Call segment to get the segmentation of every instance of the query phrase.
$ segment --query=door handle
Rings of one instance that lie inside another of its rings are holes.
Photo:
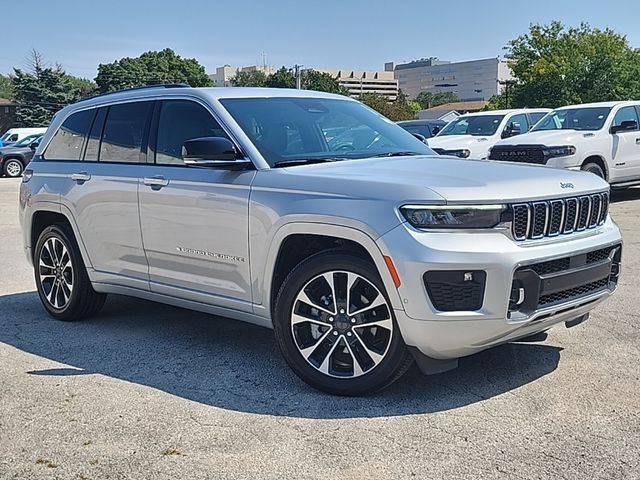
[[[90,180],[91,179],[91,175],[86,172],[79,172],[71,175],[71,179],[76,182],[80,184]]]
[[[143,183],[148,186],[152,187],[152,189],[159,189],[169,184],[169,180],[163,176],[159,175],[152,177],[146,177],[143,179]]]

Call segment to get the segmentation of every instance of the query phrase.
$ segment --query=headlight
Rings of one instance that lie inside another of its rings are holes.
[[[503,205],[406,205],[400,208],[402,214],[411,225],[417,228],[434,229],[471,229],[492,228],[499,224],[501,220],[501,214],[507,208]]]
[[[573,146],[559,146],[555,147],[549,147],[545,149],[546,157],[560,157],[571,156],[576,153],[576,148]]]
[[[467,158],[471,155],[471,151],[467,149],[461,149],[459,150],[451,150],[447,151],[447,154],[459,157],[460,158]]]

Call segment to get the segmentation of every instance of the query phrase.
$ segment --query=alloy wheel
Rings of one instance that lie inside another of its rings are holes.
[[[69,252],[65,244],[58,237],[50,237],[44,244],[40,252],[38,263],[39,280],[47,302],[56,309],[61,310],[65,308],[69,303],[74,285],[74,270]]]
[[[368,373],[382,362],[389,349],[393,334],[393,322],[389,305],[385,297],[370,281],[358,274],[346,271],[331,271],[315,276],[298,293],[294,301],[291,316],[291,329],[296,347],[305,360],[322,374],[339,378],[354,378]]]
[[[10,160],[6,165],[5,170],[8,176],[12,177],[16,177],[20,175],[22,171],[22,167],[20,163],[19,162],[14,160]]]

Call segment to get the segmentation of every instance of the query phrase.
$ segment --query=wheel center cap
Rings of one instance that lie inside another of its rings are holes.
[[[336,329],[337,330],[342,333],[343,333],[349,330],[351,326],[351,323],[347,315],[341,314],[339,314],[336,318],[334,325]]]

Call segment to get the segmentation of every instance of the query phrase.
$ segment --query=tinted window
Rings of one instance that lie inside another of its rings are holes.
[[[611,110],[609,107],[579,107],[581,108],[560,109],[549,113],[537,124],[533,130],[537,131],[544,130],[554,130],[567,129],[589,131],[594,131],[602,128]]]
[[[93,122],[88,140],[84,159],[87,161],[97,161],[98,159],[100,144],[105,120],[108,107],[101,107],[98,111]]]
[[[80,160],[82,155],[82,149],[84,142],[92,121],[95,110],[86,110],[72,114],[67,118],[56,132],[49,144],[44,154],[44,158],[48,160]]]
[[[218,123],[206,109],[197,103],[189,101],[176,100],[163,102],[160,113],[156,146],[156,163],[163,164],[182,164],[182,145],[186,140],[204,137],[228,137]]]
[[[400,124],[400,126],[410,133],[415,134],[419,134],[427,138],[431,137],[431,132],[427,125],[415,124]]]
[[[489,136],[495,134],[505,115],[479,115],[477,116],[462,116],[448,124],[439,134],[439,136],[458,135]]]
[[[364,105],[350,100],[319,98],[244,98],[222,99],[222,103],[271,166],[294,161],[300,162],[333,160],[340,161],[411,152],[428,155],[434,154],[428,147],[397,125]]]
[[[632,121],[638,123],[638,119],[637,114],[635,107],[630,106],[628,107],[624,107],[619,110],[616,114],[614,118],[612,126],[621,126],[623,122],[627,122]]]
[[[531,127],[533,126],[543,118],[546,114],[547,113],[541,112],[538,112],[534,113],[530,113],[529,115],[531,119]]]
[[[141,151],[147,123],[153,102],[137,102],[110,106],[108,113],[101,142],[99,161],[134,163],[144,161]]]

